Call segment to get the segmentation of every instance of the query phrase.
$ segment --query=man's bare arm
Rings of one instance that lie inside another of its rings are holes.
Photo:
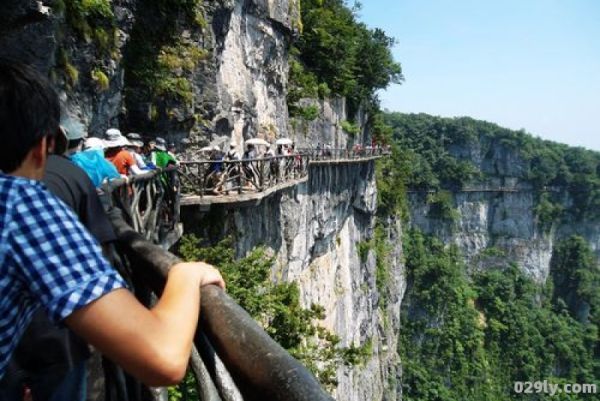
[[[73,313],[65,319],[65,323],[74,331],[127,371],[149,385],[154,386],[170,385],[179,382],[184,376],[189,358],[194,334],[198,323],[200,296],[200,287],[209,284],[215,284],[224,288],[224,282],[219,272],[211,266],[200,262],[195,263],[180,263],[171,268],[164,291],[156,306],[149,310],[139,303],[129,291],[120,289],[107,294]]]

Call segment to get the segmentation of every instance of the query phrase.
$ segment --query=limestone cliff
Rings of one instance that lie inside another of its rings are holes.
[[[464,189],[450,190],[456,214],[452,219],[439,218],[432,211],[428,194],[417,191],[409,194],[411,223],[425,232],[433,234],[447,242],[458,245],[467,261],[475,268],[482,268],[514,262],[524,271],[538,282],[544,282],[548,276],[553,247],[556,242],[575,234],[579,235],[587,240],[596,254],[600,256],[600,223],[594,218],[576,217],[568,213],[548,224],[542,221],[538,208],[541,195],[550,193],[567,213],[573,208],[574,200],[566,187],[541,188],[527,176],[530,161],[524,159],[518,149],[503,144],[499,138],[492,142],[488,139],[450,147],[448,152],[460,160],[468,160],[484,177],[467,184]]]
[[[275,276],[299,283],[306,307],[315,302],[325,307],[327,317],[323,324],[341,337],[343,346],[373,344],[373,355],[364,366],[338,367],[339,385],[335,392],[336,400],[367,400],[394,399],[398,362],[396,354],[400,304],[404,287],[398,226],[391,226],[388,232],[390,242],[398,244],[389,255],[390,274],[387,285],[391,296],[384,309],[379,307],[381,294],[376,285],[376,270],[374,254],[370,252],[363,262],[359,257],[358,244],[373,237],[376,189],[374,185],[373,164],[312,166],[308,182],[254,209],[237,209],[231,217],[232,228],[243,233],[244,242],[237,242],[242,252],[259,243],[265,243],[276,252],[278,261]]]
[[[207,1],[123,0],[84,2],[77,0],[8,0],[1,9],[0,48],[2,53],[36,65],[50,76],[60,92],[65,114],[82,122],[93,136],[101,136],[107,128],[118,125],[123,131],[162,136],[172,140],[191,138],[191,148],[212,144],[241,146],[242,139],[258,136],[271,140],[287,136],[294,138],[300,147],[315,146],[319,143],[346,149],[355,139],[343,133],[340,123],[347,119],[344,99],[304,101],[318,105],[319,117],[313,121],[290,121],[287,108],[288,51],[300,25],[298,0],[223,0]],[[400,304],[404,287],[400,244],[390,252],[386,303],[379,302],[381,295],[376,282],[375,254],[371,249],[364,259],[359,257],[358,244],[372,239],[375,223],[376,195],[374,163],[361,164],[335,164],[310,167],[309,181],[265,200],[259,206],[216,211],[224,223],[223,232],[236,233],[238,254],[242,255],[258,244],[266,244],[278,258],[273,275],[274,280],[292,280],[300,284],[304,304],[318,303],[325,307],[327,317],[322,324],[341,337],[342,346],[372,344],[373,355],[361,366],[339,366],[336,393],[337,400],[361,400],[396,399],[396,380],[399,375],[396,351]],[[400,225],[391,220],[386,224],[389,241],[399,244]],[[366,116],[359,112],[357,122],[362,126]],[[186,222],[203,222],[202,218],[189,218]]]

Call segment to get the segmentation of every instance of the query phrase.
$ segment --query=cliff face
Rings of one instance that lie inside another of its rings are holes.
[[[448,151],[457,159],[468,160],[482,173],[483,179],[465,186],[465,190],[452,191],[452,203],[457,213],[454,219],[442,219],[435,217],[426,193],[409,193],[411,223],[425,232],[436,235],[446,243],[456,244],[470,265],[479,268],[515,262],[521,269],[538,282],[544,282],[548,276],[553,247],[556,242],[575,234],[579,235],[587,240],[596,254],[600,256],[600,224],[595,220],[575,218],[567,214],[548,225],[543,223],[537,210],[541,194],[552,192],[566,211],[572,208],[573,200],[564,188],[541,189],[527,178],[528,163],[519,155],[519,151],[499,143],[473,142],[462,146],[453,145]]]
[[[192,149],[206,145],[232,143],[240,147],[243,139],[260,136],[269,140],[290,135],[300,147],[328,144],[334,147],[345,147],[353,140],[342,131],[340,123],[347,118],[344,99],[312,102],[319,108],[319,117],[313,121],[289,121],[286,103],[289,47],[300,26],[298,0],[226,0],[199,2],[124,0],[108,2],[109,8],[94,8],[81,12],[82,2],[73,0],[10,0],[0,11],[0,19],[8,23],[0,29],[0,47],[2,53],[36,65],[49,74],[59,90],[66,114],[82,122],[93,136],[101,136],[108,127],[118,126],[125,132],[136,131],[146,135],[159,135],[172,140],[190,137]],[[395,399],[398,360],[396,354],[400,304],[404,288],[400,245],[390,251],[386,302],[382,304],[377,283],[375,254],[371,249],[364,259],[359,257],[358,244],[372,239],[375,222],[376,196],[374,165],[370,163],[311,166],[309,181],[268,198],[256,207],[221,210],[225,233],[236,233],[238,254],[243,255],[256,245],[265,244],[278,258],[272,278],[298,282],[305,306],[316,303],[325,307],[326,319],[321,323],[341,337],[341,346],[372,344],[373,356],[359,366],[339,366],[337,373],[339,384],[334,392],[338,400],[360,400]],[[399,242],[401,228],[396,222],[388,222],[386,232],[391,242]],[[359,112],[358,124],[367,117]],[[195,4],[186,10],[179,4]]]
[[[339,366],[337,370],[338,385],[334,396],[339,400],[395,400],[397,380],[400,374],[397,347],[400,305],[405,287],[400,237],[402,228],[394,221],[388,222],[386,233],[389,243],[394,244],[387,255],[389,270],[386,281],[387,295],[382,294],[376,282],[376,262],[373,250],[361,259],[358,246],[373,237],[376,194],[373,163],[359,164],[335,164],[310,166],[308,181],[263,200],[258,206],[251,207],[213,210],[210,220],[193,218],[193,210],[184,211],[191,214],[183,219],[195,228],[204,227],[203,236],[233,234],[238,253],[242,256],[257,245],[265,245],[277,259],[273,274],[274,280],[296,281],[300,288],[302,301],[307,308],[314,303],[324,306],[326,318],[320,324],[341,337],[341,346],[364,346],[370,343],[374,354],[359,366]],[[222,225],[222,232],[209,234],[215,225]],[[381,296],[388,296],[387,301],[382,303]]]

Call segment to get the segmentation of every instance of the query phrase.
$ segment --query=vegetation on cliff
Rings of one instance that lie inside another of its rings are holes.
[[[600,153],[540,139],[521,131],[510,130],[488,122],[467,118],[444,118],[421,114],[387,113],[384,120],[392,127],[394,142],[410,168],[407,172],[406,185],[412,189],[438,190],[443,189],[454,190],[469,186],[477,187],[484,186],[489,178],[516,178],[529,185],[539,193],[537,213],[542,224],[548,224],[564,215],[577,218],[600,218]],[[573,201],[569,208],[560,207],[561,197],[566,192]],[[473,160],[479,160],[477,166]]]
[[[399,83],[403,79],[400,64],[394,61],[391,51],[395,39],[389,37],[380,29],[370,29],[363,23],[358,22],[357,8],[350,9],[343,0],[302,0],[301,7],[302,33],[290,55],[290,87],[288,95],[288,103],[293,116],[297,111],[296,102],[302,98],[326,97],[333,94],[347,98],[349,109],[349,117],[353,118],[355,112],[360,104],[373,104],[377,108],[376,90],[387,87],[391,83]]]
[[[500,266],[481,271],[467,265],[456,246],[446,244],[415,229],[407,229],[403,240],[408,284],[402,308],[399,350],[403,366],[402,391],[404,400],[425,401],[468,400],[545,399],[545,394],[515,394],[514,381],[547,380],[552,383],[599,383],[600,371],[600,271],[596,257],[585,240],[577,235],[555,243],[549,278],[543,286],[526,276],[500,249],[489,250]],[[600,155],[594,152],[541,140],[522,132],[505,129],[493,124],[468,118],[442,118],[419,114],[385,113],[385,123],[390,124],[394,152],[391,158],[378,162],[379,216],[408,216],[407,190],[434,191],[427,196],[431,216],[446,225],[457,218],[452,192],[462,188],[484,186],[491,181],[511,177],[538,193],[535,214],[541,227],[546,229],[561,218],[597,218],[600,198]],[[559,400],[587,400],[589,395],[562,394],[554,397]]]
[[[125,99],[127,103],[128,119],[133,128],[140,130],[155,130],[160,116],[171,120],[177,114],[173,110],[179,110],[187,119],[185,126],[189,128],[193,123],[192,105],[194,98],[193,79],[201,63],[209,57],[209,52],[198,46],[197,39],[206,27],[203,0],[156,0],[145,1],[139,6],[137,16],[125,54],[124,62],[125,70]]]
[[[225,239],[209,247],[193,235],[187,235],[182,240],[179,250],[185,260],[203,260],[218,267],[226,281],[228,294],[258,322],[271,337],[312,372],[326,388],[331,389],[337,384],[336,375],[337,367],[341,365],[361,365],[372,355],[372,346],[369,340],[360,345],[344,347],[340,345],[340,338],[320,325],[318,321],[325,317],[323,307],[315,304],[306,309],[301,305],[299,286],[295,283],[275,283],[271,278],[271,270],[275,260],[268,255],[263,248],[256,248],[244,258],[236,259],[231,239]],[[172,389],[171,400],[178,400],[182,389]],[[189,392],[190,399],[194,399],[194,385],[188,385],[185,390]],[[188,376],[188,382],[193,380]]]
[[[513,390],[513,382],[547,380],[552,383],[599,383],[600,365],[598,358],[598,299],[596,294],[600,291],[600,271],[590,256],[589,246],[580,238],[572,237],[559,245],[548,289],[541,288],[514,266],[483,271],[469,277],[456,247],[447,247],[435,238],[426,236],[415,230],[408,230],[404,242],[409,285],[403,306],[400,351],[403,362],[403,378],[402,387],[405,400],[433,401],[468,400],[544,399],[544,394],[517,395]],[[577,319],[577,308],[570,308],[553,287],[552,283],[564,283],[564,274],[562,268],[580,278],[570,281],[568,293],[584,296],[590,306],[589,319]],[[585,400],[589,395],[571,395],[556,399]]]

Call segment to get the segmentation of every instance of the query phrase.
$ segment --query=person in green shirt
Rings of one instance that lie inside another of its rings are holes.
[[[176,165],[179,163],[174,156],[167,152],[166,146],[166,142],[163,138],[157,137],[154,143],[154,148],[151,153],[151,160],[153,164],[159,168],[164,168],[170,165]]]

